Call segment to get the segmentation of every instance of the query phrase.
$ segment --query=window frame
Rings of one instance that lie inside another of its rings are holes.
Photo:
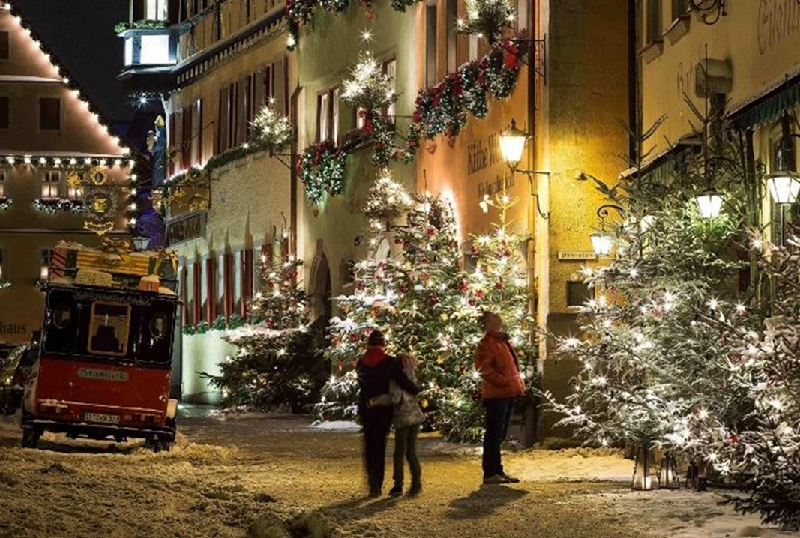
[[[339,139],[340,107],[340,86],[337,84],[317,93],[316,104],[316,137],[317,143],[329,141],[335,145],[338,144]]]
[[[44,170],[40,178],[40,198],[46,200],[62,199],[61,189],[62,179],[61,171],[57,170]],[[54,185],[55,185],[56,193],[55,195],[52,194]],[[53,180],[52,177],[57,177],[57,180]]]
[[[647,0],[646,9],[644,13],[645,17],[645,25],[644,32],[646,43],[650,44],[662,41],[663,23],[663,17],[662,13],[663,9],[663,5],[661,0]]]

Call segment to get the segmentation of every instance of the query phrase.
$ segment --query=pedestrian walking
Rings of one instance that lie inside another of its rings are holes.
[[[367,350],[357,364],[358,381],[360,390],[359,403],[359,411],[364,431],[364,453],[370,496],[374,498],[381,496],[385,472],[385,455],[387,439],[392,423],[393,408],[391,404],[380,405],[375,398],[389,393],[390,381],[394,381],[402,389],[412,395],[418,394],[419,389],[406,375],[400,362],[394,357],[388,355],[385,350],[386,343],[384,334],[376,329],[369,335]]]
[[[417,442],[420,426],[424,420],[424,415],[417,400],[416,395],[406,391],[396,382],[391,380],[389,393],[373,399],[375,404],[388,404],[393,406],[393,423],[395,434],[394,456],[393,461],[394,468],[393,475],[394,485],[388,494],[393,497],[401,496],[403,492],[405,460],[407,460],[411,476],[411,484],[408,494],[413,496],[420,494],[422,489],[421,476],[421,467],[417,454]],[[417,361],[412,356],[404,355],[400,357],[404,374],[415,384]]]
[[[482,379],[482,398],[485,410],[485,428],[482,463],[484,476],[483,484],[516,483],[520,480],[505,473],[502,463],[501,446],[506,437],[513,410],[515,399],[523,395],[525,391],[524,383],[520,374],[518,358],[504,330],[502,319],[499,314],[492,312],[485,312],[483,318],[485,334],[477,347],[475,358],[475,367]]]

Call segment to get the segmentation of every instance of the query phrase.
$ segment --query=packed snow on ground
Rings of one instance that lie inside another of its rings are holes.
[[[344,432],[357,432],[361,430],[361,426],[355,422],[351,421],[344,421],[341,420],[337,421],[317,421],[312,424],[312,428],[325,431]]]
[[[558,451],[532,450],[506,453],[506,470],[524,480],[513,486],[481,486],[480,447],[448,444],[432,433],[421,436],[419,450],[423,468],[423,494],[419,497],[366,499],[361,456],[361,436],[350,431],[313,429],[309,418],[287,416],[241,417],[233,420],[207,416],[179,420],[180,437],[170,452],[154,454],[136,441],[119,444],[67,439],[60,435],[46,435],[39,450],[20,449],[17,420],[0,417],[0,538],[123,538],[143,536],[150,538],[488,538],[714,538],[733,537],[800,538],[800,534],[784,534],[760,525],[756,517],[735,515],[729,506],[719,507],[717,494],[686,491],[630,492],[627,483],[634,464],[612,450],[570,449]],[[387,478],[391,477],[391,440],[387,457]]]

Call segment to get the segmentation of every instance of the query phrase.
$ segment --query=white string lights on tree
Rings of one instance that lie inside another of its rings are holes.
[[[515,20],[515,8],[508,0],[466,0],[466,7],[467,19],[457,19],[457,30],[462,33],[473,34],[487,39],[491,45],[501,39],[506,30],[511,28]]]
[[[271,154],[281,153],[287,150],[292,141],[293,135],[293,131],[291,123],[288,117],[280,114],[275,110],[274,103],[271,102],[267,105],[263,106],[251,123],[251,142],[258,148],[267,151]]]

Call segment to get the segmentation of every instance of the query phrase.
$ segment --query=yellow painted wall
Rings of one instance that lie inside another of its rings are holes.
[[[734,109],[774,86],[784,81],[787,75],[797,74],[800,65],[800,4],[794,0],[739,0],[727,3],[727,15],[711,26],[705,25],[695,16],[688,17],[689,30],[681,37],[677,30],[668,31],[672,23],[671,2],[663,2],[662,8],[663,52],[649,61],[643,59],[642,66],[644,127],[651,125],[662,115],[667,115],[667,120],[653,141],[656,152],[666,149],[667,140],[674,142],[691,130],[688,121],[694,118],[683,102],[683,92],[688,93],[694,103],[704,109],[704,100],[696,96],[694,89],[696,80],[695,64],[706,57],[730,61],[733,82],[728,109]]]

